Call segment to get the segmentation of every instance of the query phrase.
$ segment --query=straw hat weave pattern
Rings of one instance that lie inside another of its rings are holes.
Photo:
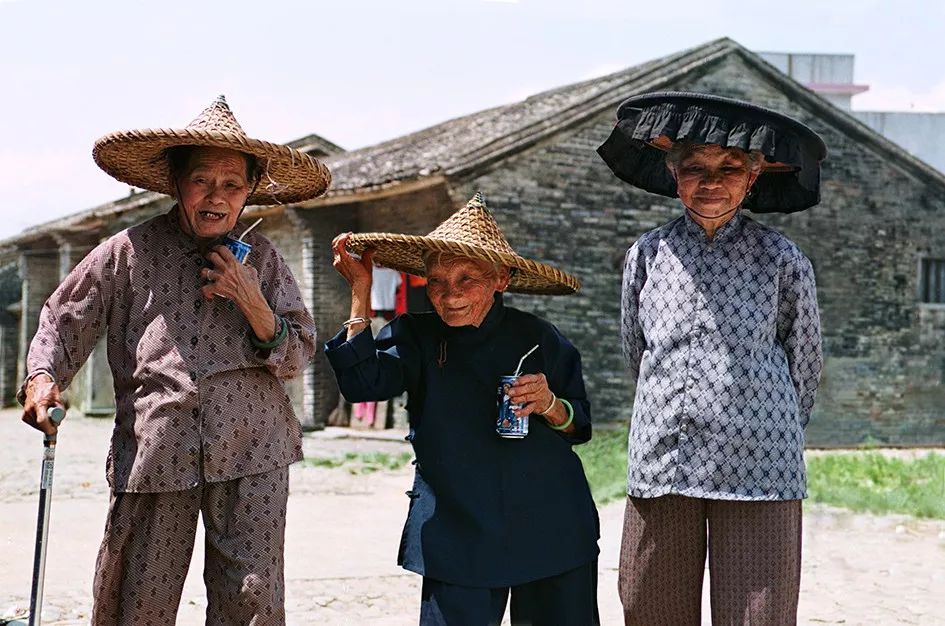
[[[122,131],[111,133],[97,140],[93,149],[93,159],[106,173],[121,181],[136,187],[175,196],[170,184],[166,149],[177,146],[195,146],[225,148],[255,156],[263,172],[259,185],[246,202],[250,205],[258,205],[296,202],[319,196],[327,190],[331,180],[329,169],[310,155],[290,147],[248,137],[221,95],[184,129],[169,129],[165,128]]]
[[[354,234],[349,238],[348,247],[359,255],[369,248],[374,249],[374,260],[384,266],[419,276],[425,275],[424,256],[432,252],[441,252],[485,261],[509,267],[514,270],[508,289],[511,292],[552,295],[573,293],[581,287],[577,278],[552,266],[521,257],[512,249],[486,205],[481,193],[477,193],[467,204],[442,223],[427,236],[422,236],[388,233],[370,233]]]

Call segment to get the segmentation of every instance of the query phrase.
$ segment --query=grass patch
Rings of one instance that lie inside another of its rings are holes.
[[[342,468],[355,475],[369,474],[379,471],[386,470],[391,471],[400,469],[407,465],[414,457],[412,452],[402,452],[398,454],[391,454],[383,452],[360,453],[356,452],[348,452],[340,456],[305,458],[304,463],[309,466],[333,469]]]
[[[581,460],[595,501],[598,506],[626,497],[627,457],[627,431],[623,428],[617,429],[595,429],[592,439],[588,442],[573,448]]]
[[[856,511],[880,514],[899,513],[921,518],[945,519],[945,454],[930,453],[918,458],[907,459],[887,456],[878,451],[867,450],[862,452],[830,452],[808,457],[808,489],[810,501],[836,506]],[[589,443],[574,447],[575,451],[581,459],[596,503],[600,506],[625,497],[627,452],[627,437],[624,428],[611,430],[598,429]]]
[[[811,501],[872,513],[900,513],[922,518],[945,518],[945,455],[932,453],[913,459],[888,457],[874,451],[856,453],[839,453],[818,455],[808,459],[808,490]]]

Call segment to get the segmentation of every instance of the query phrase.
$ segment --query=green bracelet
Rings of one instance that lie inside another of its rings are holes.
[[[574,415],[574,411],[572,406],[569,401],[562,398],[557,399],[567,408],[568,412],[568,419],[564,423],[560,425],[556,425],[549,423],[549,427],[554,430],[561,431],[565,430],[570,427],[573,421]]]
[[[286,339],[288,332],[288,325],[285,319],[280,316],[276,316],[279,321],[279,329],[272,340],[268,342],[263,342],[258,339],[253,332],[250,332],[250,340],[254,347],[258,349],[272,349],[278,346]]]

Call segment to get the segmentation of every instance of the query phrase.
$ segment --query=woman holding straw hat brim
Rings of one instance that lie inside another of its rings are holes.
[[[591,435],[590,409],[585,392],[579,353],[555,327],[537,317],[504,305],[504,291],[563,295],[578,289],[577,279],[546,264],[522,258],[511,249],[479,194],[426,237],[386,233],[342,234],[333,241],[334,265],[352,288],[351,316],[343,330],[325,345],[343,395],[352,402],[386,399],[407,391],[411,441],[417,458],[409,511],[402,538],[399,564],[423,576],[420,624],[462,624],[472,626],[500,623],[510,595],[512,623],[589,625],[599,623],[596,601],[598,519],[583,470],[570,446],[588,441]],[[425,277],[433,313],[400,315],[373,338],[367,322],[372,262]],[[523,373],[507,392],[519,417],[532,415],[525,438],[505,439],[497,436],[497,393],[501,376],[513,373],[521,360]]]
[[[206,539],[207,623],[284,624],[283,547],[289,464],[301,458],[301,429],[283,382],[302,373],[314,353],[315,327],[290,270],[272,243],[255,229],[243,240],[253,248],[242,264],[223,243],[227,235],[246,231],[236,223],[247,203],[294,202],[323,193],[331,179],[325,165],[297,150],[247,137],[221,96],[184,129],[148,129],[113,133],[95,142],[94,161],[113,177],[137,187],[171,195],[178,201],[169,212],[116,234],[95,248],[64,280],[45,305],[27,359],[28,375],[20,394],[24,421],[50,434],[56,430],[39,409],[56,404],[100,337],[105,336],[115,391],[115,427],[108,462],[108,478],[112,493],[108,521],[96,565],[92,624],[173,624],[191,557],[198,516],[203,517]]]
[[[636,391],[629,434],[627,502],[620,562],[620,593],[627,625],[675,624],[696,626],[701,623],[702,581],[708,555],[712,624],[796,624],[801,556],[801,501],[806,495],[803,444],[823,364],[814,272],[810,261],[788,237],[745,216],[745,211],[794,213],[819,203],[820,163],[827,153],[823,141],[814,131],[790,117],[752,104],[706,94],[668,92],[636,95],[619,106],[617,126],[598,151],[618,177],[644,190],[681,199],[683,216],[641,236],[626,253],[621,308],[621,341]]]

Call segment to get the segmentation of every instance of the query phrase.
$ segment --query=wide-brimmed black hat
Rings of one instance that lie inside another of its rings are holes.
[[[743,207],[759,213],[777,212],[792,213],[812,207],[820,202],[820,163],[826,156],[826,147],[820,136],[804,124],[786,115],[747,102],[701,93],[673,92],[657,92],[634,96],[623,102],[617,110],[617,124],[609,137],[598,149],[598,153],[619,178],[646,191],[669,197],[677,197],[677,185],[665,162],[666,153],[675,143],[684,141],[696,144],[711,144],[762,152],[765,161],[752,193],[743,201]]]

